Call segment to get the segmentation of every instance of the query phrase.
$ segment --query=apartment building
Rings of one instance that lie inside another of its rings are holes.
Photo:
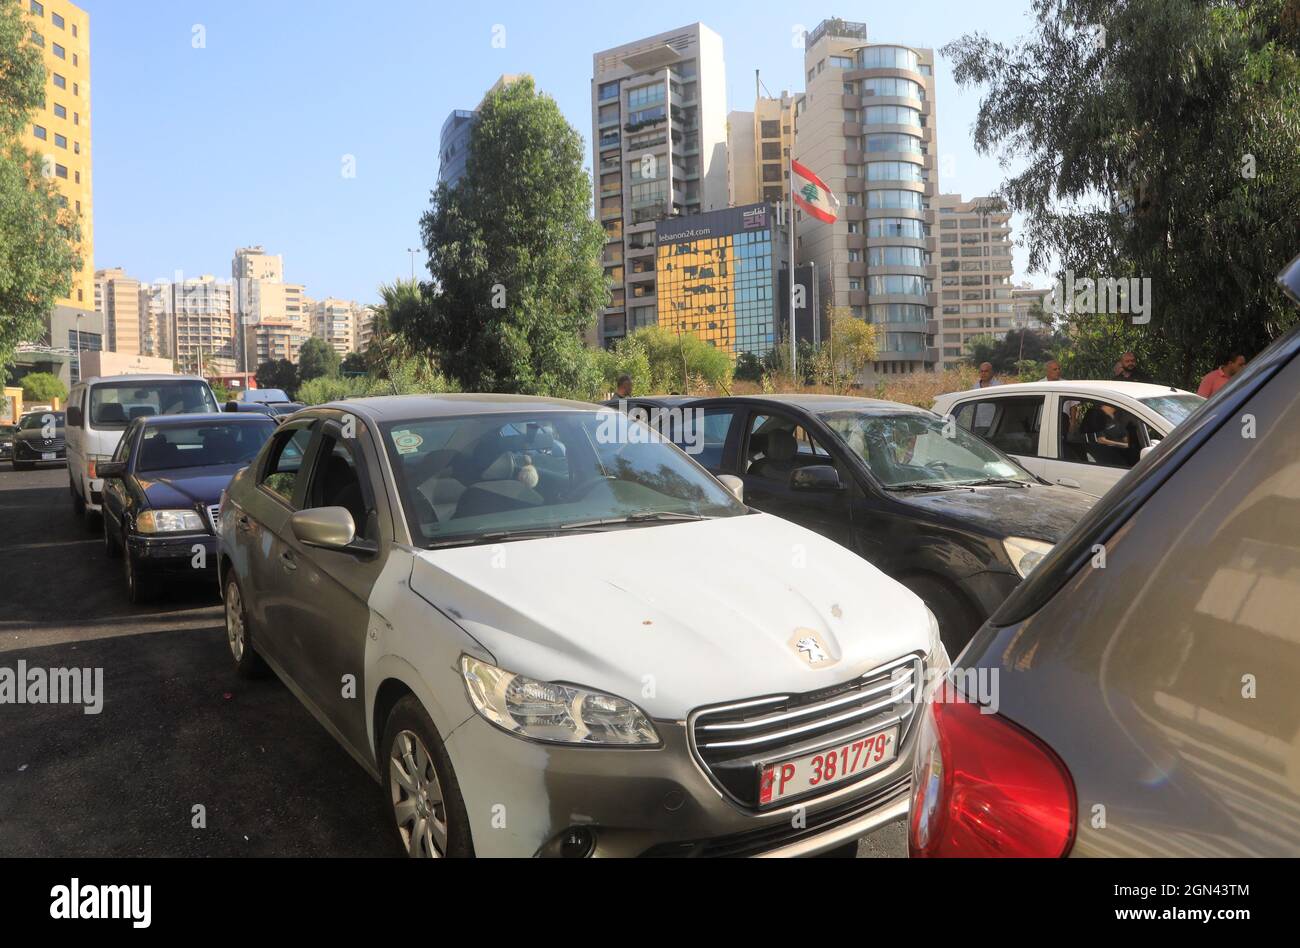
[[[827,19],[805,37],[806,93],[797,101],[795,158],[822,178],[841,201],[838,220],[828,225],[796,210],[796,253],[801,265],[816,263],[824,309],[832,306],[878,326],[879,356],[861,381],[892,374],[935,370],[938,362],[934,249],[932,203],[938,189],[933,50],[869,42],[866,23]]]
[[[355,302],[332,298],[328,298],[315,302],[312,312],[312,334],[326,341],[342,356],[361,351],[373,333],[373,309]]]
[[[981,336],[1003,337],[1014,325],[1013,274],[1010,214],[991,198],[981,196],[965,201],[960,194],[940,194],[936,198],[941,332],[941,363],[944,369],[956,367],[966,354],[970,339]]]
[[[217,280],[213,275],[203,275],[197,278],[179,281],[171,285],[171,300],[174,349],[173,357],[182,372],[213,372],[219,367],[223,372],[233,373],[240,358],[236,306],[236,283]]]
[[[439,182],[454,187],[465,174],[471,131],[476,122],[481,103],[473,110],[458,109],[452,111],[444,122],[440,133],[439,150],[440,161],[438,175]],[[503,74],[486,93],[484,98],[507,85],[525,77],[521,74]]]
[[[173,329],[171,284],[165,281],[158,281],[151,284],[141,284],[139,305],[141,324],[140,354],[144,356],[172,359],[175,355]]]
[[[735,111],[728,114],[728,157],[729,199],[733,206],[762,202],[788,208],[790,199],[789,161],[794,144],[797,98],[789,92],[782,92],[780,97],[757,96],[753,112]]]
[[[105,340],[104,349],[111,352],[133,355],[148,354],[142,352],[141,342],[144,331],[141,303],[141,282],[127,275],[122,268],[110,268],[94,271],[95,311],[103,315]]]
[[[596,53],[593,57],[592,112],[595,206],[607,238],[602,259],[613,298],[589,336],[589,343],[608,346],[640,326],[655,324],[657,308],[655,227],[659,221],[726,208],[729,204],[727,161],[727,123],[725,67],[722,38],[702,23],[696,23]]]
[[[1031,330],[1041,332],[1051,332],[1053,323],[1050,298],[1053,292],[1052,288],[1035,288],[1025,283],[1011,288],[1011,298],[1013,307],[1012,314],[1012,324],[1014,328]]]

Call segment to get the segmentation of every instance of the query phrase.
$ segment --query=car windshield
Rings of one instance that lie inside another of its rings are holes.
[[[18,427],[23,430],[39,429],[44,427],[51,422],[57,427],[62,427],[64,423],[64,412],[34,412],[22,417]]]
[[[249,464],[276,429],[275,424],[268,422],[212,423],[190,426],[163,426],[146,428],[136,463],[136,471],[143,472],[208,467],[220,467]]]
[[[651,429],[616,411],[527,412],[407,421],[383,426],[384,438],[415,542],[433,546],[497,541],[566,530],[615,529],[647,522],[738,516],[748,512],[724,487]]]
[[[916,487],[956,487],[991,481],[1033,483],[1032,476],[999,451],[958,425],[931,414],[897,412],[875,413],[858,410],[837,410],[820,414],[821,419],[847,446],[864,461],[875,478],[886,488],[893,489]]]
[[[1142,404],[1150,408],[1159,414],[1174,426],[1180,424],[1204,403],[1205,399],[1198,395],[1187,393],[1181,393],[1138,399]]]
[[[128,381],[100,383],[91,385],[89,413],[91,426],[102,429],[124,429],[128,423],[138,417],[218,412],[218,407],[208,385],[202,381],[181,379],[173,381]]]

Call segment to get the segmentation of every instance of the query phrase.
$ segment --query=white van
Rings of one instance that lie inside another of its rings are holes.
[[[137,417],[157,415],[207,413],[220,411],[216,399],[207,381],[197,376],[162,375],[122,375],[86,379],[73,386],[67,400],[65,424],[70,491],[75,511],[79,514],[99,512],[103,481],[96,476],[96,464],[111,459],[128,424]]]

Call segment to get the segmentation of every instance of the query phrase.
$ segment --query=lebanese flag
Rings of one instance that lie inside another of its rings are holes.
[[[792,161],[792,196],[797,204],[816,219],[826,223],[834,223],[838,217],[839,201],[825,184],[817,175],[797,161]]]

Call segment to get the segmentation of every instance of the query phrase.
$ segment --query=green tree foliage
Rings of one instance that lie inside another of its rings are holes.
[[[234,394],[220,382],[213,381],[209,383],[213,393],[219,405],[223,406],[229,401],[234,400]]]
[[[44,101],[45,72],[39,49],[25,41],[30,31],[17,3],[0,3],[0,375],[11,362],[17,343],[37,340],[43,335],[44,321],[57,299],[70,293],[72,274],[82,263],[76,248],[81,234],[76,216],[43,173],[38,157],[21,146],[18,135]]]
[[[68,390],[66,386],[58,376],[47,372],[29,373],[23,377],[20,384],[22,389],[25,402],[48,403],[56,399],[63,400],[67,398]]]
[[[365,354],[358,352],[352,352],[343,358],[339,368],[340,374],[344,376],[359,376],[367,373],[368,369],[368,364]]]
[[[1061,340],[1032,329],[1015,329],[1008,331],[1000,341],[989,335],[973,336],[967,343],[966,361],[971,365],[977,367],[985,361],[990,362],[997,373],[1015,374],[1017,364],[1022,361],[1035,362],[1044,361],[1053,355],[1056,348],[1062,345]],[[1118,357],[1116,352],[1111,361]]]
[[[296,393],[298,400],[310,406],[359,397],[400,394],[435,394],[456,391],[456,386],[439,373],[432,361],[420,356],[411,356],[393,364],[391,377],[370,374],[352,377],[342,376],[335,377],[323,376],[304,382]]]
[[[1088,353],[1086,361],[1111,366],[1125,348],[1133,348],[1161,381],[1189,385],[1224,347],[1256,353],[1296,319],[1272,279],[1300,247],[1300,19],[1289,0],[1034,0],[1035,29],[1014,47],[992,41],[983,34],[968,34],[944,47],[959,85],[986,87],[974,129],[975,145],[1024,168],[1002,184],[999,196],[1025,219],[1030,269],[1043,271],[1051,264],[1085,278],[1149,277],[1152,292],[1151,323],[1137,326],[1123,316],[1080,316],[1072,320],[1071,335],[1106,349]]]
[[[484,101],[470,139],[466,174],[453,190],[440,184],[421,223],[433,281],[417,305],[392,309],[390,326],[423,352],[438,356],[443,369],[467,390],[552,394],[587,394],[599,387],[598,365],[580,338],[610,299],[600,259],[605,232],[590,216],[591,182],[583,167],[583,138],[566,122],[554,99],[539,94],[527,77],[494,92]]]
[[[626,373],[632,377],[634,394],[695,394],[718,389],[727,390],[732,380],[733,362],[729,354],[690,332],[678,334],[659,326],[649,326],[638,329],[617,343],[611,352],[597,357],[606,390],[612,390],[619,375]]]
[[[292,398],[300,385],[297,367],[290,361],[286,359],[267,361],[260,365],[256,371],[255,378],[259,388],[272,388],[284,390]]]
[[[340,372],[341,358],[337,351],[323,339],[313,336],[305,341],[299,350],[298,377],[303,383],[322,377],[337,378]]]

